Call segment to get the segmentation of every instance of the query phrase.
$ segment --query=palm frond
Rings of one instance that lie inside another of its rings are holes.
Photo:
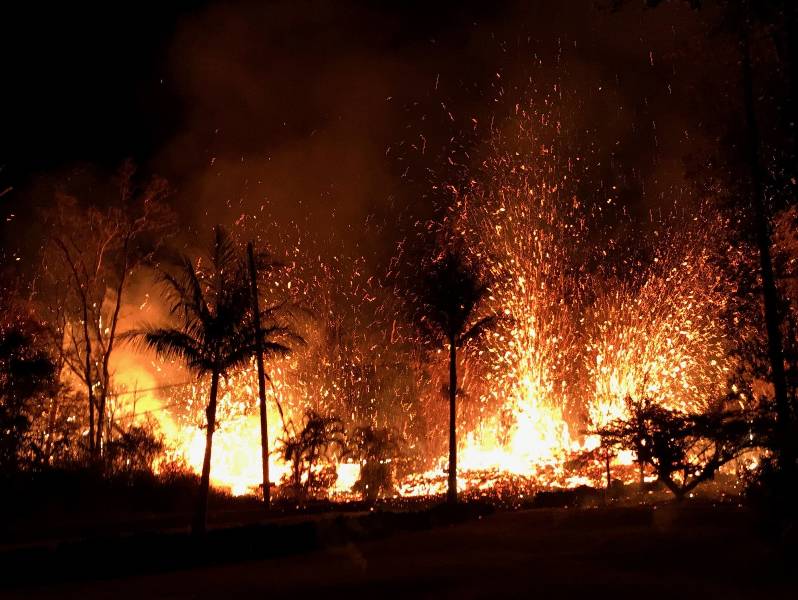
[[[420,305],[420,323],[427,329],[435,329],[449,339],[455,339],[461,336],[477,307],[490,292],[489,284],[482,280],[476,266],[469,261],[464,252],[458,245],[448,248],[429,265],[422,279],[417,298]]]
[[[264,345],[268,343],[274,343],[286,345],[291,344],[298,346],[306,346],[306,339],[289,327],[277,325],[272,325],[262,328],[262,342]]]
[[[234,241],[226,229],[219,225],[214,228],[214,237],[211,255],[211,260],[214,267],[214,271],[219,274],[223,274],[237,268],[241,262],[241,257]]]
[[[215,368],[223,373],[246,364],[254,354],[256,340],[252,317],[252,300],[245,256],[228,233],[222,227],[216,227],[205,267],[201,268],[186,254],[171,262],[172,268],[162,270],[161,277],[171,314],[177,322],[175,327],[161,327],[147,326],[128,334],[128,338],[166,358],[182,359],[192,369],[202,373]],[[284,315],[284,303],[271,306],[262,312],[262,322],[266,325],[262,330],[262,348],[269,357],[289,354],[292,345],[305,344],[304,339],[278,320]]]
[[[278,356],[287,356],[294,350],[288,346],[282,344],[271,342],[264,342],[261,346],[262,351],[265,355],[269,357]]]
[[[475,323],[463,334],[459,337],[458,344],[460,346],[465,346],[470,342],[480,338],[492,330],[494,330],[499,323],[504,320],[498,315],[490,315],[479,320]]]
[[[179,359],[184,361],[188,367],[199,374],[209,371],[213,366],[212,357],[205,352],[202,343],[178,328],[149,327],[126,332],[122,335],[122,339],[127,340],[143,348],[154,351],[160,357],[168,360]]]

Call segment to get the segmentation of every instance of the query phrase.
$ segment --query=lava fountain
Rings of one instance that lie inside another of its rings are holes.
[[[601,223],[615,207],[612,196],[603,205],[587,208],[573,192],[573,170],[551,168],[557,162],[550,148],[545,149],[530,132],[528,116],[519,113],[519,129],[509,145],[500,139],[492,141],[489,154],[461,188],[450,186],[453,197],[445,226],[451,236],[463,240],[483,266],[485,279],[493,282],[489,311],[509,317],[507,324],[467,358],[485,375],[471,380],[469,389],[479,405],[478,418],[468,423],[469,408],[462,408],[460,462],[466,487],[469,471],[509,473],[531,477],[543,485],[572,485],[586,480],[566,469],[566,461],[577,452],[597,446],[598,439],[584,433],[624,414],[626,396],[647,397],[674,409],[700,410],[726,393],[731,368],[722,316],[729,291],[714,260],[725,229],[722,222],[699,215],[687,218],[675,212],[673,217],[647,226],[651,233],[633,240],[614,240],[601,232]],[[440,469],[427,475],[431,478],[442,476]],[[633,246],[633,252],[621,252],[623,246]],[[630,462],[631,456],[625,455],[615,460]]]
[[[725,392],[731,367],[722,316],[728,291],[713,259],[724,234],[723,223],[697,215],[685,217],[686,209],[660,222],[649,222],[623,240],[604,231],[603,223],[625,219],[612,194],[589,206],[577,196],[577,160],[561,159],[533,133],[539,122],[518,110],[514,135],[492,136],[483,160],[469,171],[462,186],[450,185],[451,201],[440,229],[463,241],[492,285],[485,311],[506,317],[499,328],[462,358],[464,398],[458,418],[461,490],[491,488],[504,475],[521,476],[539,486],[563,486],[596,482],[567,468],[574,453],[597,446],[597,440],[586,432],[624,414],[626,396],[647,396],[672,408],[699,409]],[[415,343],[391,304],[393,296],[354,259],[346,269],[339,258],[316,272],[294,273],[295,289],[317,304],[310,347],[275,367],[269,402],[270,440],[278,440],[309,407],[338,415],[350,425],[382,423],[408,435],[406,452],[425,447],[423,441],[411,439],[405,421],[419,422],[439,398],[434,385],[414,385],[421,377],[409,363],[400,371],[394,366],[408,357],[401,349]],[[250,367],[228,379],[220,406],[224,407],[215,441],[211,476],[214,483],[243,494],[260,484],[259,439],[254,373]],[[202,388],[192,387],[180,402],[190,419],[175,429],[178,451],[196,471],[201,464],[204,437],[196,422],[204,406]],[[433,469],[404,476],[395,487],[400,495],[438,494],[445,488],[444,453],[430,457]],[[348,491],[359,475],[358,463],[338,464],[337,492]],[[276,483],[289,468],[278,455],[272,454],[271,472]],[[410,383],[388,385],[401,371]]]

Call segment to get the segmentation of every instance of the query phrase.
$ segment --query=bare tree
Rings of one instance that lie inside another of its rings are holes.
[[[133,165],[126,163],[120,170],[118,178],[118,197],[102,208],[94,205],[82,206],[76,197],[58,192],[55,204],[44,216],[49,233],[45,253],[45,274],[49,280],[49,294],[43,293],[42,301],[49,304],[54,339],[60,337],[64,363],[85,386],[89,420],[88,449],[93,460],[101,455],[106,424],[106,408],[112,377],[110,367],[128,284],[135,271],[149,259],[171,225],[173,217],[163,201],[167,192],[166,182],[155,177],[142,187],[135,186]]]

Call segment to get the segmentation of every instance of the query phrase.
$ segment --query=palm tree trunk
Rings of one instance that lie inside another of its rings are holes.
[[[219,374],[218,370],[212,373],[210,396],[210,400],[206,410],[207,424],[206,439],[206,444],[197,503],[195,518],[192,529],[193,534],[204,534],[206,529],[209,488],[211,464],[213,433],[215,428]]]
[[[456,347],[455,340],[450,339],[450,357],[449,400],[449,450],[448,483],[447,500],[449,504],[455,504],[457,501],[457,457],[456,434],[456,396],[457,384],[456,361]]]
[[[129,241],[126,237],[123,247],[124,263],[121,270],[119,281],[116,288],[116,298],[108,335],[108,342],[102,357],[101,384],[95,447],[99,456],[103,455],[103,441],[106,407],[110,382],[110,376],[109,367],[121,310],[123,291],[126,283],[128,270],[128,251]]]
[[[267,413],[265,389],[265,375],[263,359],[262,334],[260,318],[257,279],[257,275],[254,258],[253,244],[249,242],[247,247],[251,284],[253,323],[255,331],[255,351],[258,380],[261,439],[261,449],[263,484],[263,496],[264,506],[268,510],[270,505],[269,449],[267,421]]]

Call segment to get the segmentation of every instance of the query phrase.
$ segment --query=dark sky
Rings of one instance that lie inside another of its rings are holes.
[[[0,138],[0,205],[9,247],[19,242],[21,232],[35,232],[32,206],[46,204],[54,186],[66,182],[77,164],[90,165],[100,179],[128,156],[136,160],[143,172],[161,174],[173,184],[173,200],[187,226],[234,220],[241,211],[254,211],[267,200],[276,219],[304,219],[321,232],[331,228],[361,245],[360,224],[369,213],[384,218],[422,200],[430,179],[445,177],[445,158],[455,145],[453,138],[475,145],[487,129],[470,130],[472,120],[484,124],[508,114],[516,102],[555,112],[564,123],[561,143],[596,166],[582,190],[588,196],[614,184],[633,210],[643,214],[685,186],[685,158],[719,143],[715,126],[729,102],[707,107],[705,99],[723,97],[734,79],[722,50],[722,39],[710,38],[712,12],[695,13],[676,1],[652,12],[635,1],[618,13],[607,10],[600,1],[472,2],[130,2],[124,0],[93,6],[70,3],[29,3],[13,12],[7,7],[0,37],[3,105]]]
[[[4,79],[4,103],[2,158],[6,178],[17,182],[34,173],[56,168],[75,161],[88,161],[110,166],[129,154],[145,158],[174,131],[179,122],[180,101],[166,79],[168,46],[179,21],[201,6],[201,2],[133,3],[54,3],[30,2],[14,8],[5,5],[1,38]]]

